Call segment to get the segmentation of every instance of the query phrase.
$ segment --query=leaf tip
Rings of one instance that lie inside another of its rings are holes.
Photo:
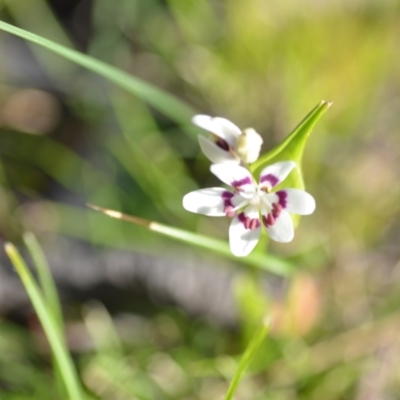
[[[4,248],[8,255],[9,254],[12,252],[13,252],[14,248],[15,248],[13,244],[9,242],[5,242],[4,244]]]
[[[86,205],[90,208],[96,211],[98,211],[112,218],[113,218],[130,222],[139,225],[143,226],[147,228],[152,229],[152,227],[153,223],[149,221],[133,216],[124,214],[118,211],[112,210],[88,203]]]
[[[327,109],[331,107],[333,103],[332,101],[327,101],[323,100],[320,102],[320,106],[325,106],[326,110]]]
[[[120,219],[122,219],[123,214],[121,212],[109,209],[103,208],[99,206],[88,203],[87,202],[87,206],[92,209],[103,213],[113,218]]]

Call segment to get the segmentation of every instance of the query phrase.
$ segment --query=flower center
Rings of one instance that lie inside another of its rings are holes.
[[[255,194],[254,197],[249,200],[249,203],[254,206],[259,207],[261,203],[261,199],[259,195],[257,194]]]

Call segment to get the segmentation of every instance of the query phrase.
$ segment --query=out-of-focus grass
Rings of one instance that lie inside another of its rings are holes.
[[[297,259],[300,269],[311,268],[314,275],[298,275],[288,282],[285,298],[276,300],[259,285],[256,277],[245,274],[237,289],[241,325],[236,333],[227,333],[204,322],[194,322],[174,310],[162,309],[157,317],[123,316],[114,321],[120,344],[90,341],[86,328],[66,320],[66,326],[84,333],[79,343],[92,343],[75,349],[82,378],[87,387],[103,399],[133,398],[210,399],[221,398],[237,366],[238,354],[265,310],[275,316],[274,338],[268,340],[238,392],[239,399],[354,399],[399,397],[399,377],[398,312],[400,297],[398,257],[399,219],[399,171],[400,83],[398,41],[400,18],[398,4],[388,1],[265,2],[260,0],[120,1],[99,0],[93,3],[93,32],[89,40],[88,53],[172,93],[203,113],[225,116],[241,126],[251,125],[263,134],[265,152],[286,135],[315,103],[324,98],[335,103],[307,145],[303,164],[306,187],[316,198],[318,206],[315,215],[302,220],[292,245],[274,245],[271,251]],[[25,224],[39,232],[63,233],[90,242],[163,254],[169,244],[136,228],[126,229],[117,222],[90,215],[82,206],[88,201],[124,212],[226,238],[226,221],[193,217],[180,209],[180,197],[197,186],[212,185],[207,161],[177,125],[151,107],[109,86],[73,65],[42,52],[41,65],[62,94],[55,93],[64,115],[50,134],[39,137],[27,136],[14,121],[23,118],[18,108],[10,107],[11,96],[36,82],[13,78],[9,66],[13,55],[2,48],[0,62],[0,154],[2,165],[0,176],[0,231],[7,238],[17,238]],[[55,389],[40,331],[33,327],[29,332],[4,321],[0,323],[0,397],[5,399],[26,398],[54,398]],[[56,23],[50,14],[22,1],[15,6],[2,2],[1,17],[62,43],[62,32],[41,30]],[[89,304],[84,322],[109,325],[109,318]],[[55,183],[64,189],[64,198],[48,188]],[[9,38],[0,34],[0,46]]]

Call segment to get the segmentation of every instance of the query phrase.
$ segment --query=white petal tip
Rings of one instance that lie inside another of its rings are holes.
[[[272,239],[278,243],[289,243],[293,241],[294,237],[294,235],[290,237],[280,238],[274,238]]]
[[[194,116],[193,116],[191,120],[192,123],[201,127],[201,124],[206,121],[208,122],[213,118],[207,115],[199,114]]]

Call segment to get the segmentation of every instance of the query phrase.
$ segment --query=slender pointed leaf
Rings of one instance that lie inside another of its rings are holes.
[[[194,130],[188,126],[190,119],[195,113],[192,109],[177,98],[159,89],[152,85],[132,76],[125,72],[117,68],[80,52],[64,46],[42,37],[4,22],[0,20],[0,29],[41,46],[77,64],[100,75],[145,101],[175,121],[183,125],[189,133],[194,135]]]
[[[30,232],[26,232],[23,236],[24,242],[31,256],[37,271],[37,274],[44,297],[58,324],[60,331],[63,331],[63,320],[60,300],[57,291],[55,283],[51,274],[50,268],[48,264],[45,256],[36,237]]]
[[[5,243],[5,250],[16,270],[25,288],[40,321],[60,370],[61,375],[64,381],[68,396],[72,400],[78,400],[83,398],[81,385],[71,357],[66,350],[56,321],[50,309],[47,305],[39,288],[32,275],[15,246],[10,243]]]
[[[237,261],[281,275],[289,275],[293,270],[293,265],[286,260],[263,253],[253,253],[244,258],[237,258],[230,251],[228,243],[220,240],[181,229],[164,225],[133,216],[127,215],[117,211],[104,208],[94,205],[88,204],[89,207],[97,211],[99,211],[110,217],[130,222],[134,224],[142,226],[150,230],[179,241],[212,251],[233,260]]]

